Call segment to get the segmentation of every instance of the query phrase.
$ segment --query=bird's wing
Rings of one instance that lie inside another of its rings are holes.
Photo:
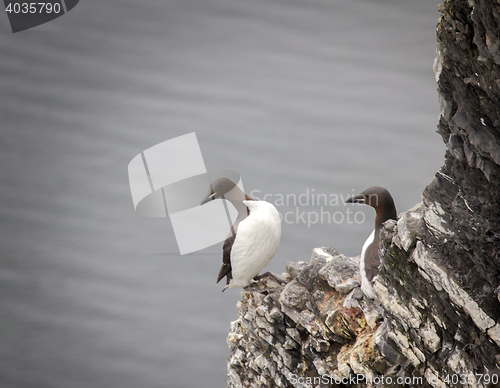
[[[233,234],[225,240],[223,247],[223,263],[219,272],[216,284],[225,276],[227,276],[227,283],[228,285],[232,278],[231,257],[231,251],[237,234]]]
[[[379,248],[380,238],[375,238],[373,243],[367,248],[365,255],[365,270],[367,279],[370,281],[378,274],[380,263]]]

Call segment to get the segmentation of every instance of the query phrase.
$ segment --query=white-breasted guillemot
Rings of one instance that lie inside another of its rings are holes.
[[[201,205],[218,198],[226,199],[235,207],[238,212],[237,218],[231,228],[229,235],[223,245],[223,263],[217,279],[217,283],[226,276],[226,286],[222,289],[237,287],[247,287],[250,283],[268,263],[274,255],[279,245],[281,234],[281,223],[279,214],[275,207],[268,202],[254,200],[248,196],[233,182],[227,178],[219,178],[212,183],[206,197],[202,200]],[[258,278],[268,275],[276,278],[273,274],[267,273]]]
[[[379,251],[380,237],[380,233],[384,222],[390,219],[397,220],[397,214],[393,199],[390,193],[384,187],[374,186],[367,189],[360,194],[347,199],[345,203],[361,203],[366,204],[374,208],[376,212],[375,224],[375,228],[365,242],[362,248],[360,262],[361,284],[361,288],[365,295],[372,299],[376,299],[371,282],[378,272],[380,263]]]

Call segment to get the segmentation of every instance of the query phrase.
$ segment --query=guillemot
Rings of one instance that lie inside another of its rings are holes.
[[[390,219],[397,220],[397,215],[396,210],[392,196],[384,187],[374,186],[367,189],[360,194],[350,198],[345,201],[347,203],[361,203],[366,204],[374,208],[376,212],[375,224],[375,228],[365,242],[362,248],[360,262],[360,270],[362,283],[361,288],[365,295],[371,299],[375,299],[375,295],[372,287],[371,282],[378,272],[380,263],[380,259],[378,250],[380,241],[380,233],[384,222]]]
[[[226,285],[222,291],[235,287],[247,287],[250,283],[268,263],[274,255],[279,245],[281,234],[281,223],[279,214],[275,207],[268,202],[255,200],[247,195],[233,182],[227,178],[220,178],[211,183],[207,196],[202,200],[201,205],[218,198],[226,199],[237,209],[238,215],[223,245],[223,263],[217,278],[217,283],[226,276]],[[267,273],[258,278],[268,275],[275,277],[273,274]]]

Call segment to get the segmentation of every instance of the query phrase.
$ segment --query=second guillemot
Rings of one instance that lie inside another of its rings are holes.
[[[397,220],[397,215],[396,210],[392,196],[384,187],[374,186],[367,189],[360,194],[350,198],[345,201],[347,203],[361,203],[366,204],[374,208],[376,212],[375,224],[375,228],[363,245],[360,260],[361,288],[365,295],[371,299],[375,298],[371,282],[378,272],[380,263],[379,251],[380,233],[384,222],[390,219]]]
[[[248,196],[233,182],[227,178],[219,178],[212,183],[206,197],[202,200],[201,205],[218,198],[226,199],[231,202],[239,213],[223,246],[223,263],[217,279],[217,283],[226,276],[227,280],[225,288],[246,287],[260,272],[268,263],[274,255],[278,247],[281,236],[281,223],[279,214],[275,207],[270,202],[254,200]]]

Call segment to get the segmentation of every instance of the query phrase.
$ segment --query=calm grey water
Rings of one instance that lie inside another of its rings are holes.
[[[0,159],[1,242],[0,285],[0,386],[49,388],[225,387],[228,350],[225,341],[230,322],[236,318],[237,289],[221,294],[222,285],[214,285],[220,262],[221,245],[180,257],[169,219],[149,219],[135,215],[128,186],[127,165],[142,150],[190,131],[197,134],[208,169],[230,169],[241,173],[246,190],[275,202],[280,195],[303,196],[315,194],[350,195],[376,184],[390,189],[400,212],[413,206],[441,163],[445,149],[435,130],[439,113],[432,69],[438,1],[358,0],[306,0],[104,1],[85,0],[66,15],[46,25],[14,35],[10,33],[5,13],[0,13]],[[282,273],[288,260],[308,260],[313,247],[327,245],[349,255],[356,255],[373,227],[374,212],[369,208],[350,208],[367,216],[363,224],[339,220],[348,208],[341,204],[323,209],[311,203],[297,206],[290,202],[277,208],[285,212],[338,212],[337,222],[309,224],[290,216],[284,225],[282,243],[268,269]]]

